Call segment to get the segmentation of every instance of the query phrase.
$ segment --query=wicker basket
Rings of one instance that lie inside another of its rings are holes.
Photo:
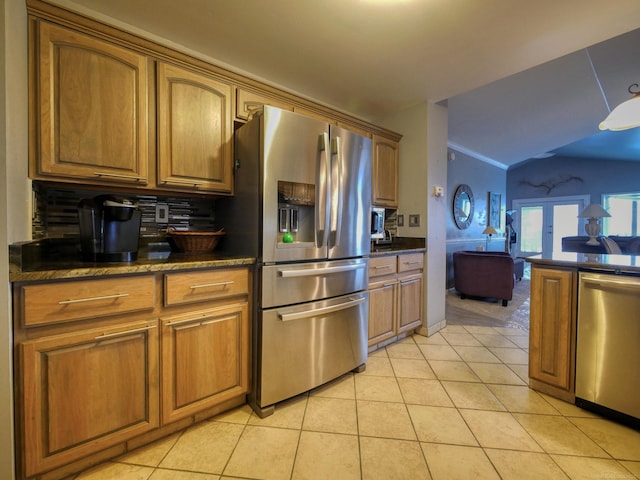
[[[170,227],[167,231],[179,251],[186,253],[201,253],[210,252],[214,250],[225,233],[223,229],[216,232],[198,231],[179,231],[172,227]]]

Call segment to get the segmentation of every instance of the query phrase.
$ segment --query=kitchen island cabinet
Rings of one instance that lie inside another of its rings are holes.
[[[579,274],[584,271],[595,272],[602,274],[636,276],[640,274],[639,257],[631,255],[611,255],[570,252],[552,252],[549,256],[539,255],[526,258],[531,265],[530,334],[529,357],[529,383],[531,388],[572,403],[576,397],[576,361],[578,318]]]
[[[168,270],[112,276],[106,273],[111,267],[103,267],[104,276],[64,279],[65,271],[59,271],[60,278],[40,281],[17,281],[13,283],[16,380],[17,443],[19,479],[75,471],[166,435],[231,407],[245,403],[249,387],[250,343],[249,313],[251,274],[247,266],[176,270],[176,264],[167,264]],[[130,266],[144,272],[144,265]]]
[[[575,360],[577,297],[577,269],[536,265],[532,265],[531,276],[529,370],[530,384],[532,388],[573,403],[575,399]]]
[[[418,327],[422,322],[422,300],[423,286],[422,273],[424,261],[424,252],[406,253],[395,255],[375,256],[370,259],[369,270],[369,300],[370,304],[369,323],[369,347],[374,349],[396,339],[400,336]]]

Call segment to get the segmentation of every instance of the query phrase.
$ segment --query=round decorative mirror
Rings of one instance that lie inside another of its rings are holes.
[[[453,199],[453,217],[456,224],[459,229],[466,229],[471,224],[473,216],[474,206],[474,198],[470,187],[465,184],[461,184],[456,190]]]

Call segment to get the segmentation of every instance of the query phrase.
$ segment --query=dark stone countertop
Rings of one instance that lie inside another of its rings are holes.
[[[424,238],[400,237],[394,237],[391,243],[379,244],[372,242],[370,257],[378,256],[395,255],[405,253],[414,253],[426,251],[426,243]]]
[[[11,282],[24,282],[143,273],[208,268],[214,268],[255,265],[257,258],[240,255],[228,255],[223,249],[203,254],[189,254],[173,252],[167,242],[141,242],[137,260],[128,262],[89,262],[83,260],[77,239],[45,239],[43,240],[14,244],[9,246],[10,262],[9,278]],[[397,254],[422,252],[426,250],[424,238],[395,237],[390,244],[372,244],[371,257]]]
[[[9,278],[11,282],[22,282],[129,274],[207,268],[214,268],[251,265],[255,264],[256,259],[252,257],[225,254],[224,251],[214,251],[210,253],[190,254],[172,252],[168,243],[161,242],[145,244],[139,250],[137,260],[128,262],[89,262],[83,260],[77,242],[61,239],[27,242],[10,245],[9,250],[10,257]]]
[[[614,255],[587,253],[565,252],[555,252],[549,256],[537,255],[525,258],[527,262],[540,265],[566,267],[572,267],[583,270],[595,270],[607,273],[620,274],[627,273],[636,274],[640,273],[640,256],[636,255]]]

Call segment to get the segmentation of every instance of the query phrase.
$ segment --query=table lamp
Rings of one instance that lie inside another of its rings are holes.
[[[487,235],[486,243],[486,247],[485,250],[488,251],[488,246],[492,236],[498,233],[493,226],[489,225],[487,225],[487,227],[483,230],[482,234]]]
[[[599,235],[601,229],[600,218],[612,216],[598,204],[592,203],[577,216],[580,218],[588,218],[588,221],[585,225],[585,230],[590,239],[585,243],[588,245],[600,245],[596,237]]]

